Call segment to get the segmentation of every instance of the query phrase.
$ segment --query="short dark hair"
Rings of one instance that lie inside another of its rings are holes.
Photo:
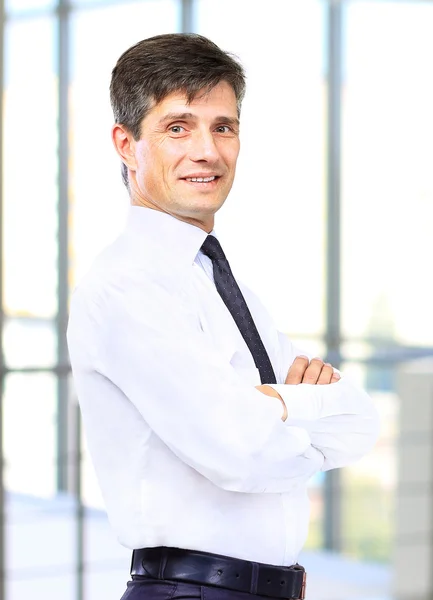
[[[115,122],[124,125],[137,141],[140,137],[141,122],[152,107],[173,92],[182,91],[186,94],[188,103],[192,101],[200,91],[209,91],[219,83],[225,80],[232,87],[236,98],[239,113],[245,90],[245,74],[242,66],[233,55],[220,49],[215,43],[203,36],[196,34],[165,34],[142,40],[124,52],[118,60],[112,72],[110,88],[110,96]],[[129,187],[126,165],[122,164],[122,175],[125,185]]]

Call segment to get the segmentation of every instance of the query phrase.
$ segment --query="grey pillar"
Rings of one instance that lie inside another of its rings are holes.
[[[189,33],[194,32],[194,0],[181,0],[181,33]]]
[[[327,246],[326,269],[327,273],[326,292],[326,329],[325,338],[327,351],[325,359],[338,368],[340,367],[341,315],[340,305],[341,291],[340,263],[341,247],[341,192],[341,176],[340,172],[341,158],[341,104],[342,82],[342,13],[343,7],[339,1],[330,1],[328,8],[328,30],[327,34],[328,50],[328,115],[327,166]],[[341,479],[339,470],[333,470],[326,473],[324,488],[324,545],[326,549],[337,551],[341,549]]]
[[[5,515],[4,490],[3,449],[2,431],[3,425],[3,395],[5,371],[5,367],[3,357],[3,285],[3,275],[2,271],[3,261],[3,221],[2,217],[3,213],[3,137],[3,126],[2,117],[3,113],[4,69],[3,51],[4,45],[4,26],[5,22],[4,7],[4,0],[0,0],[0,600],[5,600],[5,537],[4,533]]]
[[[396,498],[395,537],[393,563],[394,572],[393,583],[393,599],[398,600],[433,600],[433,594],[433,363],[433,358],[428,358],[405,364],[399,370],[397,380],[397,390],[400,400],[398,455],[398,480]]]

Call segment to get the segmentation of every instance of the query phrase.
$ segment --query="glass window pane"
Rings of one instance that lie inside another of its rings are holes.
[[[86,11],[77,11],[72,18],[72,75],[73,79],[71,91],[71,186],[72,192],[71,269],[71,280],[73,287],[87,269],[97,253],[118,234],[124,220],[129,202],[128,194],[121,180],[120,163],[111,142],[110,132],[113,118],[109,101],[109,87],[111,72],[117,60],[126,49],[141,39],[168,31],[176,31],[179,23],[179,3],[174,0],[148,0],[144,2],[127,3]],[[95,45],[95,31],[98,31],[98,43]]]
[[[7,507],[5,529],[7,545],[6,599],[15,600],[26,598],[76,600],[77,596],[75,561],[76,550],[74,517],[76,512],[73,500],[65,496],[59,496],[44,498],[32,494],[10,493],[7,497]]]
[[[302,351],[309,353],[315,356],[324,358],[326,354],[326,347],[323,341],[321,340],[310,338],[304,338],[292,336],[289,335],[288,337],[293,344]]]
[[[45,320],[27,319],[10,319],[5,319],[3,331],[3,349],[6,365],[10,368],[43,367],[53,367],[56,362],[57,339],[54,321]]]
[[[433,87],[430,75],[433,50],[433,4],[429,2],[374,2],[359,1],[347,3],[346,62],[343,102],[343,163],[342,167],[343,233],[342,271],[343,291],[343,326],[345,336],[366,336],[387,338],[403,344],[432,345],[432,329],[425,326],[430,320],[433,292],[428,274],[431,270],[433,207]]]
[[[326,89],[323,64],[324,30],[324,3],[317,0],[304,0],[297,2],[270,0],[264,5],[261,0],[197,0],[196,31],[209,37],[224,49],[237,55],[247,70],[247,90],[241,118],[241,151],[236,180],[230,196],[217,218],[215,230],[225,235],[226,251],[235,272],[256,291],[274,317],[279,328],[291,334],[317,335],[323,332],[324,260],[324,166]],[[239,23],[246,24],[240,32]]]
[[[87,8],[96,6],[97,7],[101,5],[120,4],[124,2],[124,0],[71,0],[71,5],[78,8],[83,7]],[[146,1],[148,0],[143,0]]]
[[[383,562],[389,562],[391,558],[394,524],[395,496],[397,475],[396,470],[396,447],[398,431],[398,422],[399,400],[395,390],[395,378],[396,366],[386,367],[351,363],[343,365],[342,370],[368,390],[380,415],[381,427],[380,437],[373,451],[354,464],[345,468],[341,472],[342,498],[342,549],[343,553],[359,559]]]
[[[35,489],[35,493],[8,493],[5,529],[7,544],[7,561],[6,584],[8,600],[30,598],[76,600],[77,596],[76,543],[76,504],[70,496],[60,494],[49,497],[43,497]]]
[[[54,20],[47,18],[39,18],[28,21],[7,22],[5,46],[4,195],[3,231],[4,235],[4,293],[5,311],[14,315],[53,317],[56,311],[56,296],[57,276],[56,272],[57,250],[56,237],[57,167],[57,83],[54,66]]]
[[[7,375],[5,382],[3,424],[5,467],[5,487],[12,492],[49,497],[55,493],[56,475],[56,377],[50,373],[25,374],[18,373]]]
[[[23,374],[7,374],[3,400],[3,436],[4,442],[6,499],[7,503],[5,530],[7,542],[7,598],[61,598],[67,600],[75,600],[77,596],[76,575],[76,504],[72,496],[65,493],[58,494],[56,488],[56,377],[51,373]]]
[[[5,0],[5,8],[6,12],[17,12],[19,11],[45,9],[54,7],[56,3],[56,0]]]
[[[39,535],[47,544],[51,543],[50,549],[54,555],[48,554],[49,567],[38,562],[31,565],[34,572],[42,571],[51,575],[42,577],[38,574],[30,578],[25,572],[29,570],[30,564],[25,570],[19,567],[23,564],[18,561],[13,568],[13,577],[6,582],[7,598],[19,600],[24,598],[53,599],[62,598],[62,600],[77,600],[77,587],[76,583],[77,577],[72,565],[65,566],[64,562],[57,564],[59,555],[54,554],[55,547],[61,546],[63,550],[70,549],[70,536],[66,536],[61,527],[56,529],[53,521],[53,527],[49,530],[58,534],[51,538],[47,534],[47,530],[41,526],[35,531],[28,531],[28,535],[33,535],[32,542],[36,542]],[[23,544],[27,537],[27,532],[23,530],[22,543],[19,553],[19,557],[29,555],[41,559],[41,545],[36,543],[31,546]],[[62,575],[57,574],[62,571]]]

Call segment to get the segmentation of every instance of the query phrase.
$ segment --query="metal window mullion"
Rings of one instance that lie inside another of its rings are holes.
[[[58,128],[59,161],[58,168],[58,301],[57,324],[58,371],[57,388],[58,414],[57,435],[58,463],[58,490],[74,492],[75,496],[76,563],[76,600],[84,600],[84,530],[83,507],[81,495],[81,464],[79,411],[77,410],[70,426],[69,386],[68,382],[69,358],[66,337],[69,295],[69,176],[68,172],[69,158],[69,113],[70,59],[70,20],[71,8],[68,0],[58,0],[57,12],[58,24]]]
[[[5,371],[4,367],[3,340],[3,247],[3,146],[3,116],[4,80],[4,29],[5,23],[4,0],[0,0],[0,168],[1,172],[0,183],[0,600],[5,600],[6,561],[5,560],[5,527],[4,476],[3,428],[4,418],[3,404]]]
[[[328,29],[327,33],[328,55],[328,123],[327,156],[327,237],[326,330],[325,337],[328,361],[338,368],[341,361],[341,280],[340,266],[341,260],[341,106],[342,84],[342,3],[338,0],[330,0],[328,6]],[[324,488],[324,545],[326,549],[339,550],[341,545],[341,483],[339,470],[332,470],[326,473]]]
[[[69,84],[68,29],[68,12],[65,1],[60,0],[58,11],[57,62],[58,84],[58,215],[58,262],[57,266],[58,286],[58,306],[56,322],[57,342],[57,360],[59,367],[68,363],[68,353],[65,338],[68,314],[68,88]],[[57,454],[58,458],[57,473],[57,490],[62,491],[67,491],[67,466],[66,462],[67,452],[67,376],[59,375],[57,381],[58,422],[57,439]]]
[[[195,4],[194,0],[180,0],[181,4],[181,33],[190,33],[194,31],[194,22]]]

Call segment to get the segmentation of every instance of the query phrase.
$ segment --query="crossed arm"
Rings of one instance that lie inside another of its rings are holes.
[[[85,383],[91,372],[96,387],[98,378],[114,387],[118,394],[119,406],[126,401],[134,406],[146,425],[182,461],[219,487],[230,491],[256,493],[278,493],[292,490],[294,481],[307,479],[320,469],[331,469],[349,464],[370,450],[377,436],[377,414],[367,393],[342,376],[340,380],[319,360],[296,356],[296,351],[290,344],[281,355],[281,364],[290,365],[285,384],[258,386],[247,384],[201,331],[195,327],[182,307],[158,290],[144,296],[137,287],[134,294],[111,296],[108,303],[100,294],[96,298],[76,295],[72,305],[68,338],[77,386],[83,384],[81,402],[84,409],[93,402],[93,394]],[[288,415],[282,423],[281,398],[286,406]]]
[[[313,358],[310,362],[307,356],[297,356],[288,371],[285,383],[287,385],[297,385],[302,383],[316,385],[325,385],[338,382],[342,377],[336,372],[330,363],[324,363],[322,359],[318,358]],[[288,413],[285,401],[277,391],[271,385],[263,384],[256,387],[259,391],[268,396],[277,398],[282,402],[284,411],[281,420],[286,421]]]

